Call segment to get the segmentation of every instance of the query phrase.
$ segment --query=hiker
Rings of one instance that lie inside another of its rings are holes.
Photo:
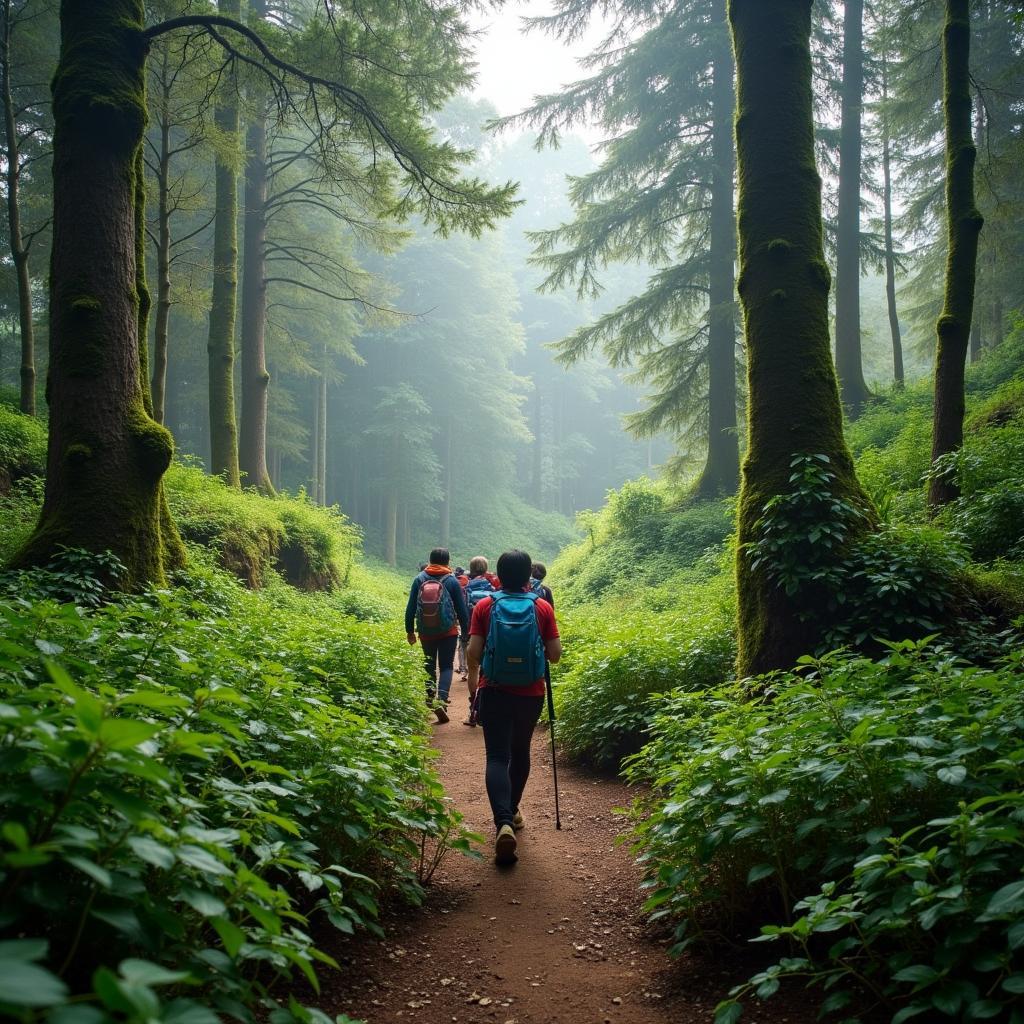
[[[483,598],[491,595],[501,588],[496,576],[488,572],[488,560],[483,556],[476,556],[469,562],[469,576],[465,593],[468,611],[471,619],[475,607]],[[478,722],[476,707],[476,687],[471,681],[471,677],[467,675],[467,685],[469,693],[469,714],[462,724],[476,728]]]
[[[424,651],[424,665],[428,680],[426,691],[428,705],[432,705],[439,724],[446,724],[449,720],[447,709],[455,655],[460,628],[465,636],[469,631],[469,617],[461,586],[449,568],[450,554],[444,547],[431,550],[429,564],[413,579],[405,617],[408,642],[412,645],[417,642],[417,631]]]
[[[471,689],[477,691],[478,718],[483,729],[486,757],[485,783],[496,829],[495,862],[509,865],[517,859],[515,832],[525,825],[518,807],[529,775],[531,738],[544,702],[546,664],[561,659],[561,645],[553,608],[529,588],[532,560],[528,554],[514,549],[499,556],[497,567],[501,591],[480,599],[473,611],[468,649]]]
[[[468,667],[465,653],[468,640],[468,634],[460,630],[457,652],[456,670],[464,681],[468,679]],[[462,589],[464,600],[466,596],[466,590],[469,580],[466,570],[461,566],[456,566],[454,574]]]
[[[530,586],[536,593],[550,604],[554,610],[555,605],[551,589],[543,583],[547,574],[547,570],[543,563],[535,562],[532,564]]]

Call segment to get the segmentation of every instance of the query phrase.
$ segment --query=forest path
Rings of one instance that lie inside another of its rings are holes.
[[[373,1024],[400,1021],[446,1024],[691,1024],[712,1021],[714,1007],[732,983],[749,975],[749,965],[687,957],[674,964],[667,959],[664,944],[650,938],[640,914],[639,871],[627,847],[615,843],[623,821],[613,810],[631,802],[630,789],[617,780],[596,777],[558,762],[562,830],[555,830],[550,739],[546,728],[538,727],[533,742],[531,774],[521,808],[527,825],[519,834],[519,863],[499,869],[491,862],[493,827],[483,782],[484,759],[482,730],[463,726],[467,699],[456,676],[450,725],[434,726],[440,776],[469,828],[489,838],[482,862],[449,853],[434,876],[424,908],[386,922],[387,940],[352,939],[329,951],[344,962],[342,976],[325,975],[320,1005],[333,1016],[341,1012]],[[813,1021],[814,1017],[773,1004],[748,1010],[743,1023]]]

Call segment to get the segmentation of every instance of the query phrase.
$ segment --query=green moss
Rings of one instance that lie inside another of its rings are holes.
[[[168,430],[141,412],[131,419],[129,426],[133,447],[137,456],[139,466],[145,478],[154,482],[159,481],[170,465],[174,451],[173,437]]]

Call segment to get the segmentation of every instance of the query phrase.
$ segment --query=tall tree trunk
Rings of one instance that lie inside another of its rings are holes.
[[[903,389],[905,381],[901,331],[896,302],[895,263],[893,236],[891,164],[891,142],[889,128],[888,91],[888,40],[882,62],[882,99],[883,107],[881,115],[882,143],[884,245],[885,251],[885,284],[887,308],[892,344],[894,381],[897,389]]]
[[[327,439],[328,435],[327,424],[328,405],[327,400],[328,391],[327,384],[327,349],[325,344],[322,353],[321,369],[317,384],[318,425],[319,435],[317,450],[318,455],[317,468],[317,502],[324,507],[327,503]]]
[[[443,464],[443,489],[440,528],[440,544],[445,547],[450,546],[451,524],[451,512],[453,481],[452,459],[453,453],[453,418],[449,413],[445,430]]]
[[[237,225],[238,211],[238,172],[234,161],[217,156],[215,167],[215,221],[214,228],[212,294],[208,340],[208,373],[211,473],[220,476],[232,487],[240,487],[240,476],[234,388],[235,336],[238,259]],[[226,93],[218,97],[213,119],[225,143],[230,144],[233,156],[239,145],[240,118],[235,90],[238,81],[230,75]],[[220,0],[218,12],[227,17],[240,18],[240,0]]]
[[[973,309],[978,241],[983,222],[974,198],[974,169],[977,153],[973,138],[969,64],[970,42],[970,0],[946,0],[942,44],[946,169],[947,252],[943,310],[937,322],[932,462],[962,447],[965,405],[964,376]],[[933,474],[928,495],[929,505],[934,509],[955,499],[960,492],[953,474]]]
[[[61,7],[61,51],[54,81],[53,240],[50,285],[50,365],[48,383],[50,420],[45,497],[38,526],[15,558],[15,565],[45,564],[62,544],[115,553],[126,567],[125,586],[164,581],[161,479],[174,453],[171,435],[148,415],[139,322],[144,313],[139,277],[138,197],[143,193],[140,177],[141,149],[146,118],[142,0],[63,0]]]
[[[985,108],[980,90],[976,92],[974,106],[974,134],[976,151],[981,153],[985,138]],[[972,321],[969,343],[970,363],[976,362],[980,357],[983,346],[982,319],[980,311],[972,312]],[[979,257],[978,262],[980,273],[982,266],[986,268],[991,264],[983,262]]]
[[[245,477],[245,484],[269,494],[275,493],[266,465],[266,434],[269,379],[265,356],[266,298],[267,292],[265,259],[267,179],[266,148],[266,116],[260,112],[254,114],[247,131],[247,148],[243,260],[241,348],[241,378],[242,390],[240,444],[240,468]]]
[[[11,0],[3,0],[2,13],[3,23],[0,35],[0,89],[3,101],[6,142],[4,155],[6,162],[7,209],[9,233],[9,245],[17,283],[21,350],[20,377],[20,411],[34,416],[36,412],[35,393],[36,374],[35,369],[34,330],[28,248],[25,244],[21,225],[20,194],[21,158],[11,81],[12,39]]]
[[[844,10],[843,79],[842,83],[837,228],[837,260],[835,317],[836,363],[842,402],[852,419],[859,415],[868,396],[862,365],[860,321],[860,236],[861,120],[863,100],[863,0],[846,0]]]
[[[384,527],[385,539],[385,560],[389,566],[396,567],[397,561],[398,500],[397,491],[393,485],[388,492]]]
[[[734,151],[732,127],[735,109],[734,66],[729,38],[725,0],[713,0],[711,13],[713,40],[712,131],[712,175],[710,235],[708,382],[708,448],[707,459],[696,489],[698,494],[708,497],[735,493],[739,482],[739,455],[736,415],[736,350],[734,296],[735,232],[734,197]]]
[[[310,434],[310,473],[309,482],[311,495],[315,503],[319,503],[319,464],[320,424],[319,379],[313,379],[312,384],[312,418]]]
[[[162,48],[163,70],[160,99],[160,138],[157,174],[158,200],[157,237],[157,294],[151,390],[154,420],[162,424],[165,420],[165,404],[169,321],[171,304],[171,290],[170,267],[171,243],[169,194],[170,182],[170,93],[168,48],[165,44]]]
[[[538,508],[543,508],[543,410],[541,384],[536,375],[534,379],[534,414],[533,423],[534,443],[532,451],[532,494],[533,504]]]
[[[738,516],[739,539],[737,561],[739,672],[741,676],[789,666],[820,643],[820,620],[805,616],[800,594],[789,596],[762,572],[752,570],[745,546],[757,538],[756,526],[770,498],[789,492],[792,457],[803,452],[828,455],[838,496],[866,504],[843,438],[842,413],[829,345],[828,301],[829,273],[823,255],[820,178],[815,167],[810,46],[812,0],[728,0],[737,69],[737,118],[739,293],[744,314],[748,377],[748,447],[743,467]]]

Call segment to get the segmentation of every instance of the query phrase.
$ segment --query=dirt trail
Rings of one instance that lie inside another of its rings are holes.
[[[629,789],[615,780],[597,779],[558,761],[563,830],[555,831],[549,733],[539,726],[534,738],[532,769],[522,808],[527,826],[519,833],[519,863],[507,869],[493,866],[488,845],[482,863],[451,853],[437,871],[426,906],[387,923],[388,941],[359,939],[331,951],[345,962],[341,984],[326,977],[321,1006],[373,1024],[401,1021],[447,1024],[692,1024],[711,1021],[713,1007],[732,983],[749,975],[749,965],[696,959],[670,963],[660,942],[650,936],[639,913],[638,871],[627,848],[615,842],[623,821],[612,811],[630,802]],[[490,838],[494,833],[483,783],[483,743],[481,730],[464,726],[465,696],[460,693],[453,702],[451,724],[434,728],[441,778],[469,828]],[[814,1021],[814,1013],[770,1004],[745,1013],[744,1024]],[[462,689],[457,677],[452,692]]]

